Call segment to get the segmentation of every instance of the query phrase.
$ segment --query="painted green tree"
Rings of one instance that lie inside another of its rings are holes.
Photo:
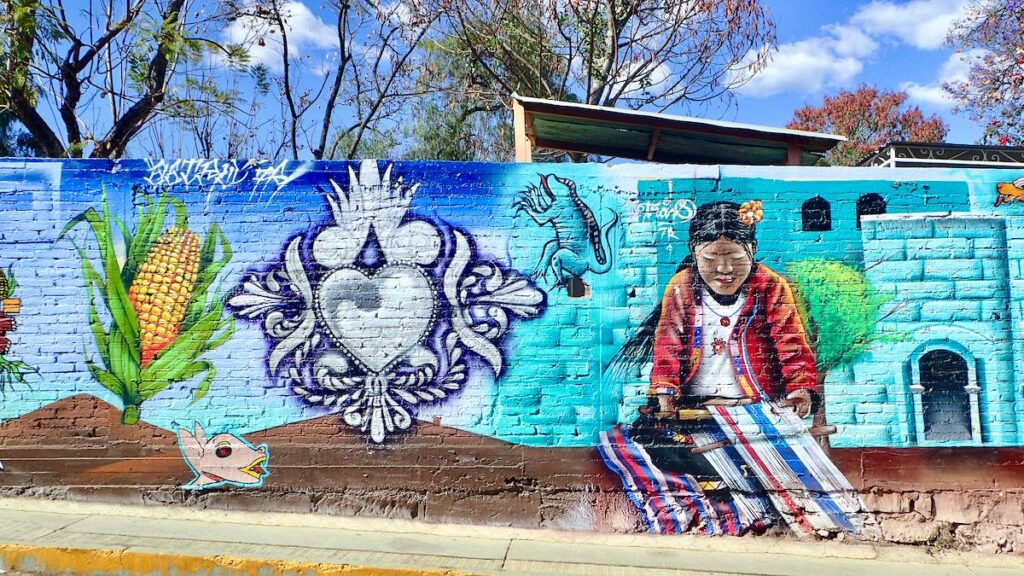
[[[831,370],[854,361],[867,351],[871,345],[887,337],[879,332],[877,327],[881,308],[889,299],[874,292],[863,271],[838,261],[822,259],[810,259],[793,262],[787,269],[789,279],[794,289],[798,304],[816,354],[817,380],[818,393],[823,395],[825,379]],[[815,425],[825,424],[824,409],[819,409],[815,416]]]

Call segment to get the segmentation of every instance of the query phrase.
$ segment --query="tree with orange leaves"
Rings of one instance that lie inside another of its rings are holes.
[[[825,97],[821,106],[807,105],[795,111],[786,128],[831,133],[846,136],[848,140],[839,144],[826,154],[819,163],[823,165],[846,166],[856,165],[859,160],[890,142],[900,141],[922,143],[935,143],[943,141],[948,131],[946,123],[936,114],[926,118],[917,106],[905,106],[908,94],[903,91],[884,91],[872,86],[864,85],[854,91],[841,90],[837,95]]]

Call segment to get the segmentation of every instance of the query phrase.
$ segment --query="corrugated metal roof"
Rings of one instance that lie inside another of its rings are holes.
[[[847,140],[843,136],[746,124],[525,97],[513,95],[514,104],[522,109],[516,114],[517,130],[517,160],[527,160],[528,153],[520,154],[520,149],[528,144],[533,147],[553,149],[667,163],[765,165],[814,165],[820,156],[838,143]]]

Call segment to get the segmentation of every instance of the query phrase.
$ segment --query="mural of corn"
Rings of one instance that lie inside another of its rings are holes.
[[[100,211],[90,208],[69,221],[58,237],[58,241],[81,224],[87,224],[98,246],[100,267],[96,266],[84,247],[76,246],[80,256],[88,301],[89,321],[99,358],[98,362],[87,354],[87,365],[92,376],[99,384],[119,397],[123,404],[122,423],[130,425],[139,422],[142,404],[171,385],[201,377],[193,393],[193,403],[204,397],[216,376],[214,364],[200,357],[231,339],[234,331],[234,317],[225,314],[220,291],[211,289],[219,273],[232,257],[229,243],[217,224],[212,224],[203,240],[189,228],[187,210],[180,200],[161,193],[156,199],[147,195],[137,208],[137,219],[134,231],[110,212],[105,194]],[[105,326],[97,300],[102,302],[110,319]],[[172,208],[176,222],[165,230],[165,221]],[[122,242],[124,256],[119,259],[117,247]]]
[[[11,342],[7,335],[18,328],[14,316],[20,313],[21,301],[13,296],[17,285],[14,276],[13,271],[9,268],[6,273],[0,268],[0,392],[6,391],[7,386],[17,383],[25,383],[25,373],[36,372],[33,368],[24,362],[7,359],[4,355],[10,352]]]
[[[143,368],[153,361],[154,357],[178,336],[195,285],[200,257],[200,241],[197,235],[186,229],[174,227],[166,231],[155,243],[141,267],[129,290],[129,299],[138,316],[140,327],[141,360]]]

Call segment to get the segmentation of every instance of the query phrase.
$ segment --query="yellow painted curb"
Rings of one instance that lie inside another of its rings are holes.
[[[74,574],[125,574],[153,576],[157,575],[218,574],[225,576],[457,576],[473,576],[469,573],[453,570],[396,569],[278,560],[262,560],[225,556],[198,557],[159,553],[97,549],[63,548],[16,545],[0,545],[0,559],[4,569],[34,572],[60,572]]]

